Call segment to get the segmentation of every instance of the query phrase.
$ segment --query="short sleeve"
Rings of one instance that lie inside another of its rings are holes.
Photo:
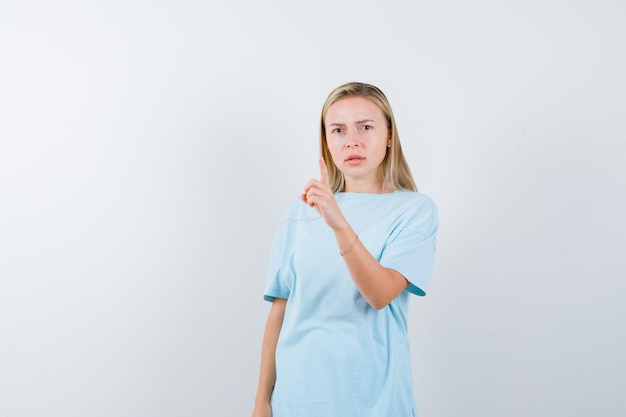
[[[289,242],[290,232],[289,222],[286,218],[281,224],[272,244],[264,294],[264,300],[273,302],[275,298],[289,298],[294,275],[294,270],[291,264],[290,248],[291,246]]]
[[[404,276],[410,282],[407,291],[416,295],[424,296],[428,288],[432,271],[436,249],[436,237],[438,229],[438,216],[436,207],[433,201],[428,198],[412,210],[408,211],[402,223],[390,236],[382,254],[380,263],[385,267],[395,270]]]

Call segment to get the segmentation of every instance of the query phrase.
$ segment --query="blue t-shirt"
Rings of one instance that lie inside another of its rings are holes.
[[[432,200],[424,194],[407,191],[397,191],[388,194],[336,193],[335,197],[343,214],[370,253],[382,266],[396,270],[410,282],[409,286],[385,308],[376,310],[360,295],[339,252],[333,232],[315,210],[299,200],[294,201],[280,227],[273,243],[264,298],[272,302],[276,297],[288,299],[285,315],[276,350],[276,381],[271,401],[274,417],[410,417],[418,415],[414,401],[407,327],[409,293],[425,295],[432,270],[438,221],[436,208]]]

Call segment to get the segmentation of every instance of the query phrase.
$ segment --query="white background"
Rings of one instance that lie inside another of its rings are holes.
[[[249,416],[255,394],[262,333],[269,304],[261,300],[271,240],[288,204],[317,171],[319,111],[326,96],[338,84],[355,80],[376,84],[387,94],[395,111],[401,139],[420,190],[436,200],[440,215],[439,250],[428,297],[412,299],[410,328],[416,396],[422,417],[623,416],[626,412],[625,307],[626,267],[626,4],[622,1],[314,1],[0,1],[0,417],[73,416]]]

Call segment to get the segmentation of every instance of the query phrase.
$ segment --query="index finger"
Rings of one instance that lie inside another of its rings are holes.
[[[320,173],[320,180],[322,183],[329,184],[328,177],[328,172],[327,167],[323,158],[324,157],[320,157],[318,161],[319,161]]]

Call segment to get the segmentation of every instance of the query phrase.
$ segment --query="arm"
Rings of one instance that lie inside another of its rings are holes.
[[[302,197],[303,201],[316,209],[329,227],[333,230],[338,246],[355,285],[361,294],[374,309],[382,309],[397,297],[409,284],[405,277],[396,271],[384,267],[374,258],[360,241],[340,210],[328,183],[327,172],[324,160],[320,157],[320,180],[312,180],[307,183]]]
[[[258,387],[252,417],[271,417],[270,399],[276,378],[275,357],[276,348],[279,335],[282,326],[287,300],[282,298],[275,298],[272,305],[268,318],[265,329],[262,347],[260,373]]]
[[[375,259],[361,242],[348,223],[344,218],[345,226],[333,229],[338,246],[343,254],[343,259],[358,290],[372,307],[378,310],[383,308],[396,298],[409,284],[408,280],[397,271],[384,267]]]

